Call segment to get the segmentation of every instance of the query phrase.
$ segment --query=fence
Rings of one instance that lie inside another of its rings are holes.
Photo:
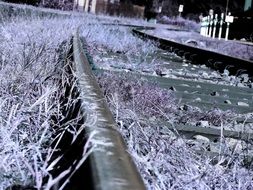
[[[229,32],[229,27],[232,22],[233,24],[233,21],[234,17],[229,13],[224,18],[224,13],[220,14],[222,15],[215,14],[215,15],[212,14],[202,18],[200,34],[207,37],[217,38],[220,40],[224,35],[225,40],[228,40]],[[225,30],[224,32],[224,28],[225,26]]]

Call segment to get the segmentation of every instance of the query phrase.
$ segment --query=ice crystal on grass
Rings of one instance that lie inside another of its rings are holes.
[[[129,55],[144,55],[152,52],[156,50],[156,49],[155,45],[150,42],[145,43],[140,39],[130,34],[130,29],[125,27],[115,26],[111,26],[103,25],[99,23],[90,26],[89,30],[85,29],[86,28],[81,28],[82,33],[81,33],[86,39],[90,50],[97,50],[102,53],[106,53],[110,52],[117,53],[121,53]]]
[[[68,19],[58,18],[50,19],[32,18],[13,18],[13,22],[5,22],[0,25],[0,36],[1,40],[0,49],[0,139],[0,157],[1,161],[0,168],[0,189],[4,189],[9,186],[16,184],[34,186],[38,189],[42,189],[42,179],[49,174],[47,168],[48,157],[52,153],[48,150],[55,130],[61,126],[56,126],[52,127],[52,117],[56,115],[59,120],[64,120],[64,116],[61,114],[59,106],[62,100],[62,94],[68,79],[64,77],[63,66],[65,58],[69,49],[69,41],[73,33],[80,23],[70,18]],[[69,121],[68,125],[74,125],[74,121]]]
[[[132,110],[136,113],[141,117],[143,116],[152,119],[161,119],[167,121],[172,121],[180,124],[195,123],[195,124],[199,121],[208,121],[211,125],[218,126],[222,123],[226,123],[232,120],[235,115],[232,111],[222,111],[215,108],[208,111],[203,111],[195,107],[189,106],[187,105],[181,106],[171,90],[163,89],[159,87],[154,83],[149,83],[139,78],[129,76],[126,74],[121,74],[120,76],[114,73],[104,73],[102,74],[98,74],[98,81],[104,91],[105,94],[110,101],[112,97],[110,96],[116,96],[118,101],[120,102],[120,106],[127,109]]]
[[[201,156],[196,154],[187,144],[187,140],[177,137],[164,127],[155,125],[145,125],[135,120],[132,121],[131,128],[125,119],[125,128],[120,129],[128,144],[129,149],[132,154],[149,190],[158,189],[164,189],[162,190],[171,189],[199,189],[203,190],[208,189],[249,189],[253,186],[252,175],[252,171],[242,167],[242,158],[234,159],[233,163],[230,166],[221,160],[217,164],[212,164],[212,159],[207,155]],[[229,159],[229,157],[223,160]]]
[[[126,75],[117,76],[111,72],[110,74],[106,74],[99,76],[98,80],[106,96],[109,98],[113,95],[118,97],[118,101],[120,102],[122,106],[128,109],[133,110],[141,115],[144,115],[150,117],[157,117],[164,118],[164,115],[160,114],[161,113],[167,114],[167,113],[175,111],[175,100],[172,94],[165,90],[159,88],[151,84],[149,85],[140,80],[138,81],[137,79],[133,80],[129,79]]]
[[[169,130],[166,126],[156,121],[160,119],[165,119],[173,125],[173,123],[188,123],[194,121],[208,121],[212,124],[220,127],[229,122],[229,119],[235,115],[231,112],[225,112],[216,109],[205,112],[193,107],[188,106],[182,110],[178,110],[179,107],[172,93],[161,89],[138,78],[139,79],[125,75],[119,75],[111,73],[98,74],[98,79],[99,83],[103,89],[115,118],[119,125],[119,129],[128,145],[128,148],[141,174],[148,189],[152,190],[159,189],[167,190],[168,189],[199,189],[203,190],[212,189],[251,189],[253,184],[252,176],[253,174],[251,165],[245,165],[245,154],[243,148],[248,146],[243,142],[232,141],[221,136],[221,140],[214,144],[209,141],[185,139],[175,131]],[[222,156],[213,157],[207,153],[210,148],[214,149],[218,149],[222,147]],[[200,150],[208,154],[201,154],[194,152]],[[235,150],[235,144],[237,148],[236,153]]]

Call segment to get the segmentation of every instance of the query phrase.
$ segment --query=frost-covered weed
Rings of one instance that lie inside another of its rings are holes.
[[[133,110],[140,115],[144,115],[150,117],[164,118],[164,116],[160,114],[162,112],[167,113],[171,112],[175,112],[175,100],[171,92],[159,88],[154,85],[149,85],[140,80],[132,80],[125,75],[121,76],[117,76],[112,73],[109,74],[103,74],[98,76],[98,81],[104,91],[104,92],[108,99],[113,98],[113,96],[117,97],[118,101],[120,102],[120,106],[130,110]]]
[[[129,112],[125,109],[122,114],[117,119],[122,126],[120,129],[128,145],[130,151],[144,179],[146,185],[150,190],[161,189],[161,190],[174,189],[190,190],[195,189],[201,190],[218,189],[229,189],[238,190],[251,189],[253,186],[252,171],[242,167],[243,160],[243,156],[237,158],[230,152],[229,156],[222,157],[213,165],[213,158],[206,155],[199,155],[195,153],[190,142],[180,137],[175,136],[171,131],[162,126],[152,125],[147,125],[138,120],[133,117],[129,118],[120,118]],[[204,149],[203,144],[199,143],[196,148]]]
[[[130,67],[128,68],[143,69],[150,68],[152,64],[146,64],[148,60],[153,63],[156,58],[155,53],[159,50],[154,43],[150,41],[145,42],[139,38],[131,34],[131,29],[126,27],[116,26],[109,26],[99,23],[90,25],[88,31],[84,26],[80,29],[82,37],[85,37],[87,43],[86,44],[90,54],[93,58],[96,63],[100,60],[101,65],[95,65],[99,67],[102,66],[109,66],[114,61],[114,66],[119,67],[121,66],[125,68]],[[107,58],[108,56],[114,56],[115,60]],[[120,60],[124,58],[124,62]]]
[[[244,167],[244,149],[248,146],[237,142],[235,145],[243,148],[236,151],[240,156],[235,156],[233,147],[228,140],[222,140],[214,145],[212,142],[197,140],[187,140],[174,131],[170,131],[167,127],[157,123],[158,119],[165,119],[170,123],[188,123],[193,120],[207,120],[218,126],[222,126],[229,115],[228,113],[217,110],[205,112],[192,108],[182,114],[177,108],[177,105],[172,94],[153,86],[126,76],[116,76],[111,73],[107,74],[99,74],[98,80],[103,89],[115,118],[119,125],[119,129],[128,145],[128,148],[141,174],[148,189],[152,190],[159,189],[165,190],[170,189],[199,189],[203,190],[210,189],[250,189],[253,184],[252,176],[253,172],[250,165],[248,169]],[[205,153],[199,154],[194,151],[196,150],[207,151],[218,148],[223,146],[222,152],[223,156],[212,157]],[[182,117],[187,117],[185,122],[182,121]]]
[[[144,42],[140,39],[130,34],[130,29],[125,27],[113,26],[108,26],[97,23],[98,24],[92,25],[90,26],[89,30],[85,29],[86,28],[81,28],[82,33],[81,33],[86,39],[89,46],[90,51],[92,51],[92,49],[100,51],[102,53],[111,52],[109,51],[116,53],[123,53],[127,55],[146,55],[149,53],[151,53],[156,50],[156,49],[155,45],[150,42],[146,43]]]
[[[97,25],[98,19],[94,16],[86,15],[85,18],[80,15],[76,15],[73,18],[69,17],[41,18],[37,15],[23,14],[19,17],[18,13],[14,13],[8,21],[2,20],[0,27],[0,37],[1,41],[0,48],[0,124],[0,143],[1,147],[0,152],[0,189],[4,189],[12,185],[33,186],[39,189],[43,186],[42,181],[52,168],[48,166],[48,162],[51,157],[52,151],[49,147],[58,128],[68,126],[61,126],[60,122],[52,122],[52,118],[56,118],[60,121],[64,121],[64,115],[62,115],[60,107],[65,86],[70,82],[66,74],[63,70],[63,60],[67,53],[70,47],[67,45],[72,35],[80,25],[84,26],[84,32],[88,40],[95,41],[94,46],[103,42],[105,36],[107,37],[103,44],[107,44],[110,41],[109,49],[113,51],[127,51],[134,54],[131,44],[137,40],[138,42],[135,48],[139,48],[144,49],[144,42],[132,36],[129,40],[126,34],[127,30],[121,30],[119,36],[117,27],[110,29],[106,29],[106,35],[102,32],[106,27],[101,24]],[[56,181],[50,177],[48,182],[44,188],[52,186]],[[68,122],[68,125],[75,125],[75,120]],[[59,177],[65,176],[67,171],[64,171]],[[121,43],[116,41],[123,37]],[[102,23],[108,19],[100,19]],[[17,9],[25,8],[20,5]],[[87,25],[90,23],[95,23],[95,25]],[[111,33],[113,29],[116,33]],[[99,36],[95,33],[99,31]],[[73,101],[69,99],[68,103]]]
[[[80,18],[72,19],[19,19],[12,22],[2,24],[0,30],[0,38],[2,42],[0,46],[0,94],[0,148],[0,157],[1,161],[0,170],[0,187],[4,189],[11,184],[34,185],[39,190],[42,185],[42,178],[47,175],[52,165],[48,168],[47,162],[52,150],[47,151],[48,146],[55,131],[51,126],[51,115],[64,120],[59,107],[61,103],[60,98],[65,85],[69,82],[62,71],[62,65],[58,60],[60,51],[59,46],[64,41],[68,41],[71,35],[80,24],[84,25],[81,29],[82,34],[86,37],[91,51],[104,53],[111,52],[132,55],[137,54],[141,55],[153,52],[156,48],[150,43],[146,43],[137,38],[130,35],[128,29],[115,26],[110,27],[99,24],[87,25],[91,22],[97,22],[96,18],[89,16],[89,21]],[[177,137],[164,127],[152,123],[148,125],[142,122],[143,114],[153,120],[152,116],[163,114],[169,119],[175,120],[176,104],[172,95],[152,86],[145,86],[141,83],[128,82],[127,85],[122,81],[107,89],[112,93],[108,98],[129,148],[142,174],[149,189],[213,189],[246,189],[252,187],[252,171],[241,167],[241,159],[233,160],[232,166],[228,166],[221,161],[213,166],[208,157],[201,157],[193,153],[185,140]],[[50,176],[45,188],[50,188],[55,182]],[[108,81],[112,83],[118,77],[108,77]],[[217,119],[215,114],[211,112],[211,120]],[[65,46],[62,51],[66,53],[69,47]],[[66,175],[67,169],[59,177]],[[104,82],[105,88],[111,86]],[[117,93],[113,93],[115,89],[120,91]],[[165,99],[170,105],[164,104]],[[153,101],[157,104],[153,108]],[[150,106],[145,110],[145,105]],[[62,82],[60,86],[58,81]]]
[[[12,22],[8,22],[0,24],[0,37],[1,41],[0,48],[0,129],[0,189],[4,189],[8,186],[16,184],[34,186],[38,189],[42,189],[42,178],[48,175],[47,162],[51,153],[49,148],[54,130],[62,126],[55,126],[52,129],[52,116],[56,116],[62,121],[64,118],[60,111],[62,92],[67,81],[63,71],[64,58],[67,54],[69,47],[68,43],[72,35],[80,24],[80,20],[56,18],[54,19],[14,18]]]
[[[211,125],[218,126],[222,123],[226,123],[232,120],[232,118],[236,115],[229,111],[224,111],[217,109],[213,109],[208,111],[204,111],[197,108],[185,105],[181,107],[172,91],[167,91],[169,90],[159,88],[155,83],[151,84],[139,78],[130,75],[124,74],[118,75],[110,72],[108,73],[103,73],[97,75],[99,83],[104,92],[109,102],[116,97],[119,102],[119,106],[126,109],[132,110],[140,117],[145,117],[155,119],[155,120],[160,119],[167,121],[173,122],[179,124],[183,124],[192,123],[197,124],[198,121],[208,121]]]

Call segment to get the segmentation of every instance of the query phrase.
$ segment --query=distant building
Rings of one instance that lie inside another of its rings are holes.
[[[75,0],[75,6],[79,11],[83,11],[92,13],[96,14],[101,13],[112,15],[124,16],[131,17],[143,17],[144,13],[144,6],[133,5],[131,2],[122,2],[119,0]]]

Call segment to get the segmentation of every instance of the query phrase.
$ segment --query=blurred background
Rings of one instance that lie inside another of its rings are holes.
[[[200,0],[5,0],[5,2],[19,3],[28,4],[39,6],[62,9],[67,10],[71,10],[77,6],[85,8],[85,4],[91,7],[95,5],[95,13],[103,12],[101,13],[116,14],[134,16],[134,12],[144,12],[145,8],[155,12],[160,7],[162,7],[161,11],[161,15],[174,16],[178,14],[178,8],[180,4],[184,5],[184,10],[182,14],[183,17],[187,17],[193,19],[197,19],[200,13],[204,14],[208,14],[209,10],[212,9],[216,12],[225,12],[227,7],[227,10],[233,13],[251,12],[252,17],[252,0],[204,0],[206,1]],[[131,15],[128,13],[134,10],[133,15]]]
[[[72,10],[88,12],[96,14],[105,14],[117,16],[143,18],[148,21],[155,19],[159,22],[166,24],[166,22],[169,24],[171,18],[176,18],[178,17],[195,21],[196,22],[200,22],[201,18],[209,14],[210,9],[212,9],[214,14],[220,15],[222,13],[228,14],[230,11],[232,16],[234,16],[234,22],[231,26],[231,38],[243,38],[245,35],[247,39],[252,38],[253,18],[252,20],[253,13],[252,0],[178,0],[5,0],[5,2],[28,4],[41,7],[54,8],[62,10]],[[183,5],[183,11],[179,14],[179,5]]]

